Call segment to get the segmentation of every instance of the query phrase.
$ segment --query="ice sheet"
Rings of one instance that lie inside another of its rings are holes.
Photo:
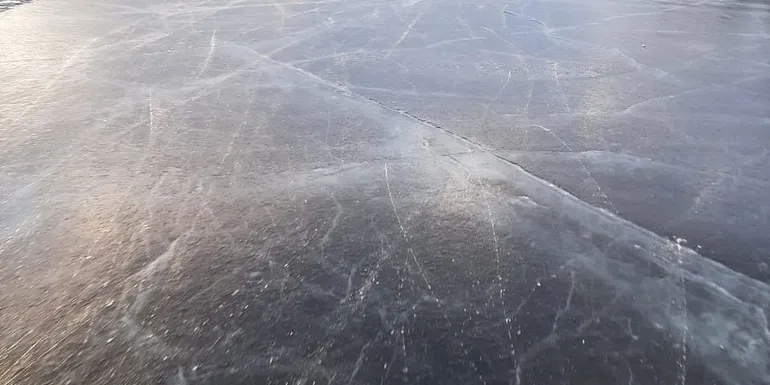
[[[0,383],[261,384],[761,384],[770,383],[769,278],[768,134],[768,7],[760,2],[587,2],[297,1],[104,2],[97,4],[39,0],[0,12],[0,355]]]

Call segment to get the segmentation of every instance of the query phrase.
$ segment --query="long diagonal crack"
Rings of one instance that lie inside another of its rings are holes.
[[[272,58],[248,47],[238,46],[251,52],[261,59],[270,63],[301,74],[327,86],[340,93],[352,98],[369,102],[378,106],[385,110],[395,113],[433,129],[437,130],[462,142],[470,147],[481,151],[507,164],[517,168],[531,178],[564,196],[576,201],[593,211],[598,212],[612,220],[618,221],[657,239],[665,243],[671,243],[668,239],[657,234],[650,230],[597,206],[591,204],[581,199],[569,192],[527,170],[524,166],[495,152],[495,150],[474,141],[465,136],[456,133],[440,125],[401,109],[396,108],[378,100],[352,91],[344,86],[323,78],[309,71]]]
[[[678,298],[675,302],[681,305],[677,310],[683,313],[673,318],[655,307],[654,298],[639,298],[639,306],[652,312],[649,316],[651,322],[663,321],[676,332],[688,346],[687,351],[699,354],[707,360],[713,359],[720,354],[727,354],[712,371],[727,379],[744,365],[741,352],[755,346],[760,354],[767,351],[766,345],[770,344],[770,331],[767,327],[767,317],[763,309],[770,305],[770,289],[766,284],[735,272],[727,267],[702,256],[693,250],[673,242],[612,212],[593,205],[548,181],[528,171],[520,164],[499,154],[494,150],[430,121],[372,98],[354,92],[344,86],[321,77],[304,69],[277,60],[248,48],[236,45],[241,49],[246,50],[268,64],[278,66],[299,74],[349,98],[371,104],[447,135],[466,145],[471,151],[475,150],[514,168],[517,174],[531,184],[528,189],[539,196],[546,206],[560,206],[566,199],[587,216],[586,221],[593,223],[613,223],[612,229],[604,228],[614,237],[632,232],[636,241],[651,248],[651,258],[648,262],[657,265],[678,279],[675,287],[669,287]],[[739,341],[729,352],[717,351],[713,340],[707,337],[714,332],[715,324],[735,321],[745,322],[751,329],[728,332],[730,339],[734,334],[747,332],[764,343],[761,348],[744,341]],[[683,286],[691,286],[717,297],[723,307],[713,310],[693,310],[692,316],[682,322],[683,316],[691,312],[683,304],[691,299],[696,302],[703,301],[697,291],[691,294]],[[747,379],[770,379],[762,358],[752,362],[752,370],[742,375]],[[521,380],[522,366],[540,350],[535,347],[519,358],[515,374],[517,384]],[[619,282],[608,271],[596,270],[597,277],[605,280],[621,291],[629,285]],[[596,262],[585,256],[575,255],[587,266]],[[537,347],[544,348],[554,342],[552,337]],[[727,311],[738,311],[738,315]],[[405,343],[402,339],[402,350]]]

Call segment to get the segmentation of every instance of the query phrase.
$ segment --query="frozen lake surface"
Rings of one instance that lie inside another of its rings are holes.
[[[665,1],[658,0],[464,1],[419,0],[215,1],[36,1],[28,3],[0,2],[0,172],[0,384],[514,384],[676,384],[755,385],[770,383],[770,201],[770,4],[745,0]]]

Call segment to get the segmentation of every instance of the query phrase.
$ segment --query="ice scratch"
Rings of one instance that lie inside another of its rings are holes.
[[[135,273],[132,277],[137,277],[142,279],[146,279],[150,277],[154,274],[165,269],[176,254],[176,249],[180,239],[187,234],[185,233],[172,241],[163,253],[158,256],[140,270]]]
[[[509,70],[508,72],[506,81],[499,91],[494,100],[496,100],[500,97],[507,87],[509,85],[512,75],[511,71]]]
[[[149,120],[149,141],[151,145],[155,136],[154,112],[154,107],[152,94],[152,90],[150,88],[148,98]]]
[[[535,85],[535,81],[530,79],[530,87],[525,107],[522,114],[525,114],[525,118],[528,123],[529,119],[530,107],[534,89]],[[524,143],[525,151],[530,151],[529,136],[529,125],[525,123],[524,132]]]
[[[329,147],[329,136],[330,132],[331,122],[330,110],[327,107],[327,120],[325,136],[325,142]]]
[[[530,17],[521,13],[510,11],[505,9],[501,11],[504,14],[515,16],[528,19],[528,20],[536,23],[541,25],[542,26],[546,29],[546,33],[550,31],[550,29],[547,25],[547,24],[540,20],[532,17]]]
[[[281,15],[281,29],[285,28],[286,10],[275,0],[271,3],[277,8]]]
[[[476,171],[476,175],[486,207],[490,224],[496,262],[497,281],[499,286],[499,293],[501,306],[503,310],[503,316],[506,324],[510,347],[513,351],[512,335],[510,327],[511,319],[508,314],[506,301],[505,300],[505,291],[501,271],[501,263],[499,241],[496,231],[496,223],[492,208],[488,198],[487,193],[484,187],[484,183],[481,177],[478,164],[471,148],[468,149]],[[510,79],[510,71],[509,73],[509,81]]]
[[[569,104],[569,99],[567,94],[565,90],[560,81],[558,73],[558,63],[554,62],[552,65],[552,72],[555,82],[557,86],[560,90],[563,98],[563,102],[568,113],[572,112],[571,108]]]
[[[384,168],[386,185],[390,201],[396,218],[401,231],[402,235],[407,243],[408,250],[417,267],[420,274],[429,290],[432,291],[432,287],[423,271],[422,267],[415,254],[410,244],[408,236],[398,213],[393,196],[391,188],[389,181],[389,177],[387,163],[385,163]]]
[[[215,29],[212,34],[210,41],[210,45],[209,50],[207,56],[202,64],[200,70],[196,76],[198,80],[205,71],[209,65],[216,47],[217,43],[216,36],[217,30]]]
[[[401,43],[406,39],[413,29],[417,22],[421,21],[420,20],[423,16],[427,8],[418,13],[418,14],[407,27],[403,32],[398,41],[394,44],[393,49],[398,48]]]
[[[558,322],[563,314],[570,308],[575,289],[575,275],[574,271],[570,271],[571,281],[571,285],[568,294],[566,298],[564,307],[559,310],[556,315],[553,322],[552,329],[552,333],[556,331]]]
[[[331,225],[327,231],[324,235],[321,240],[322,254],[326,244],[328,244],[331,235],[338,225],[340,218],[344,212],[344,208],[340,203],[336,196],[332,195],[333,200],[336,208],[335,214],[331,221]]]
[[[611,209],[615,214],[619,213],[615,207],[596,180],[585,165],[582,159],[578,155],[577,159],[583,170],[595,186],[598,192],[605,202]],[[570,152],[575,152],[566,142],[553,132],[549,129],[541,125],[534,124],[530,126],[534,127],[539,128],[548,133],[561,143],[563,147],[567,149]]]
[[[371,344],[371,340],[362,347],[358,359],[356,360],[354,368],[350,376],[349,380],[347,384],[349,385],[353,383],[354,379],[360,370],[364,361],[366,357],[365,355],[366,351]]]
[[[456,43],[464,42],[473,41],[483,40],[485,38],[479,37],[471,37],[467,38],[463,38],[446,40],[433,43],[427,45],[422,48],[418,48],[421,49],[428,49],[435,48],[446,45],[450,45]]]

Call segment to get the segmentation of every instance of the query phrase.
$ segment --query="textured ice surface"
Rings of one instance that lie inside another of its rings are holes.
[[[131,384],[763,384],[770,383],[770,270],[770,207],[767,202],[770,134],[768,8],[763,2],[523,1],[138,1],[87,3],[39,0],[0,13],[0,384],[120,383]]]

